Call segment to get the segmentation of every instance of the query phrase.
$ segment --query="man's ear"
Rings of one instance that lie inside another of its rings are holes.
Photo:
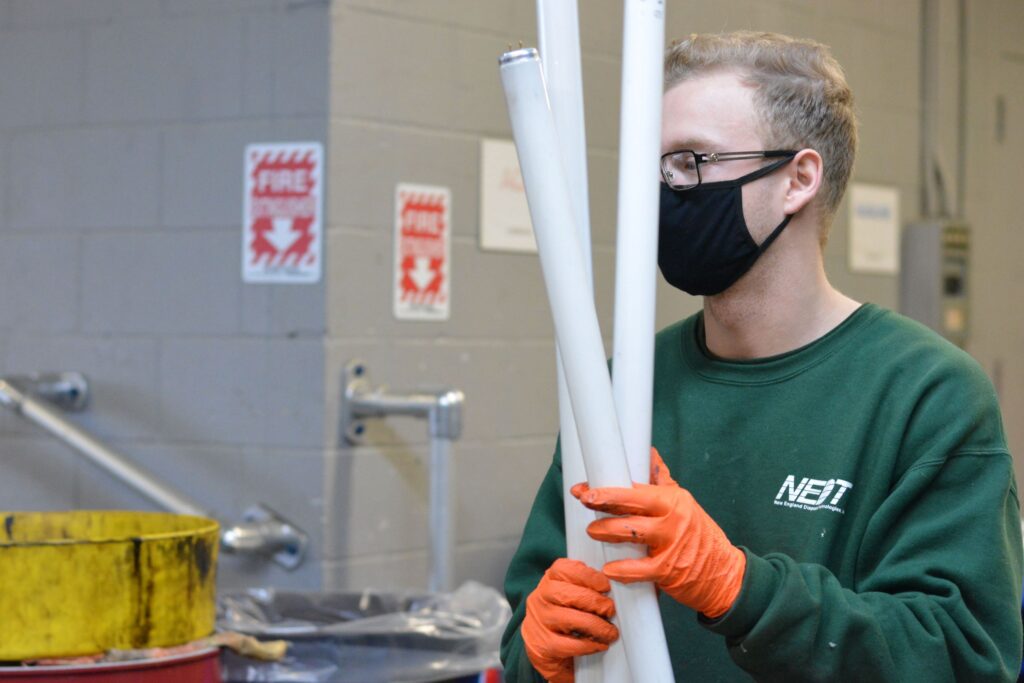
[[[788,215],[796,214],[813,200],[819,191],[823,178],[823,162],[821,156],[814,149],[802,149],[787,167],[787,180],[786,195],[784,203],[784,212]]]

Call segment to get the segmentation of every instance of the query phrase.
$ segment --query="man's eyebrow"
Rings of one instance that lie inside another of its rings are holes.
[[[669,147],[669,151],[682,150],[691,150],[704,153],[714,151],[718,151],[718,145],[706,139],[693,137],[689,137],[681,139],[673,140]]]

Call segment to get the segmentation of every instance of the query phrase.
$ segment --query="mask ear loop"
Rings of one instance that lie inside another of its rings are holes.
[[[745,183],[760,178],[789,163],[793,157],[789,157],[778,161],[739,179]],[[758,248],[758,255],[763,254],[766,249],[775,241],[789,223],[794,214],[787,214],[784,219],[761,244]]]
[[[762,243],[758,248],[758,254],[761,255],[782,232],[788,224],[794,215],[789,213],[784,219]]]

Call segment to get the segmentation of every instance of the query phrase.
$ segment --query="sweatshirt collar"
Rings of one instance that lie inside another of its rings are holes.
[[[680,328],[681,337],[679,346],[684,362],[701,377],[710,382],[728,384],[756,385],[777,383],[797,375],[826,360],[857,335],[859,330],[885,311],[879,307],[868,303],[862,305],[842,322],[823,336],[797,349],[781,354],[763,358],[744,360],[727,360],[716,357],[706,348],[703,310],[687,319]]]

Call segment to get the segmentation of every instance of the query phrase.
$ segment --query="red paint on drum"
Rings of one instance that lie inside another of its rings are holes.
[[[219,662],[219,648],[209,648],[197,652],[163,658],[127,662],[58,666],[22,667],[0,667],[0,682],[13,682],[30,681],[34,683],[72,683],[80,681],[87,683],[222,683]]]

